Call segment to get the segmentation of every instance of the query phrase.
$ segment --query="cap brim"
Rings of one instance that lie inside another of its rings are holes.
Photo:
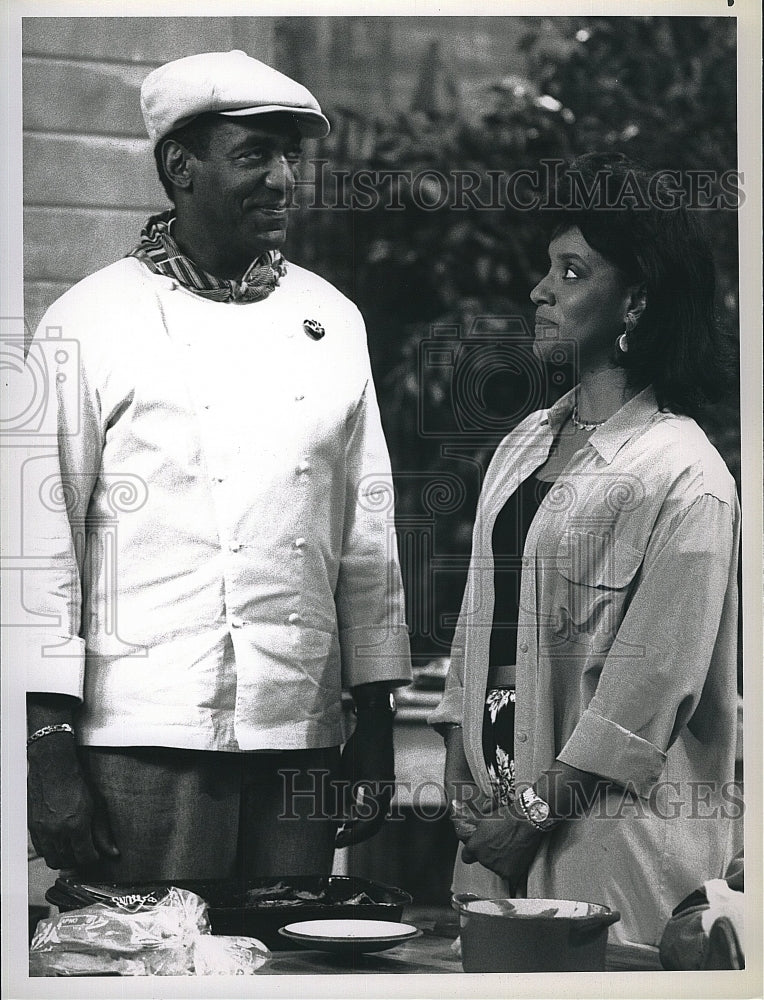
[[[284,105],[262,105],[254,107],[248,107],[216,112],[219,114],[232,117],[254,116],[264,114],[283,113],[291,115],[296,121],[303,136],[309,138],[320,138],[329,134],[330,124],[327,118],[319,112],[304,108],[291,107]]]

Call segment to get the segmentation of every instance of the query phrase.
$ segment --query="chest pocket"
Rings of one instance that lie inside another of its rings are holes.
[[[584,636],[596,634],[612,637],[620,624],[633,581],[643,561],[644,554],[626,542],[611,535],[571,529],[565,532],[558,545],[556,557],[557,591],[557,616],[558,628],[566,633]]]

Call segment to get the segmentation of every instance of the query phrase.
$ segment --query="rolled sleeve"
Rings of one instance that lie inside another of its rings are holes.
[[[42,693],[66,695],[83,700],[85,666],[84,643],[81,639],[64,636],[55,636],[48,632],[36,632],[29,630],[24,637],[26,668],[26,691],[33,693]]]
[[[411,677],[409,637],[406,625],[402,622],[399,626],[363,627],[341,629],[339,635],[343,672],[343,684],[348,687],[379,681],[388,681],[399,686],[410,683]]]
[[[463,704],[464,700],[464,656],[463,647],[464,635],[462,627],[458,627],[455,634],[451,652],[451,656],[443,696],[438,706],[427,718],[427,723],[442,734],[446,725],[463,724],[464,718]]]
[[[580,770],[596,774],[632,789],[641,797],[648,798],[663,769],[667,755],[653,744],[621,726],[587,708],[557,759]]]
[[[342,681],[345,688],[381,680],[401,685],[410,683],[412,677],[408,634],[405,618],[405,602],[398,557],[394,517],[394,494],[388,453],[370,372],[364,391],[351,419],[346,446],[347,482],[342,554],[335,597],[337,612],[342,665]]]
[[[728,687],[723,659],[714,657],[717,647],[724,644],[725,619],[734,605],[737,539],[735,506],[706,493],[684,509],[656,524],[630,604],[605,660],[594,695],[558,757],[563,762],[631,787],[644,796],[661,774],[667,751],[681,730],[692,718],[704,694],[718,689],[720,702],[712,718],[706,708],[701,724],[716,727],[701,737],[710,740],[721,738],[729,720],[722,696]]]
[[[442,699],[435,711],[427,717],[427,723],[438,731],[442,731],[443,727],[449,725],[461,725],[463,721],[463,689],[455,687],[445,691]]]

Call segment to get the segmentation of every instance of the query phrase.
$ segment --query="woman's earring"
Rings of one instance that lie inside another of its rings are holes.
[[[623,333],[617,338],[616,343],[617,349],[622,353],[627,353],[629,348],[628,341],[628,335],[635,329],[637,322],[632,313],[627,313],[625,320],[625,328]]]

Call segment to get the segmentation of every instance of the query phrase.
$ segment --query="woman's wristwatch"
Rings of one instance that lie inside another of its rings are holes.
[[[516,800],[523,815],[528,822],[540,831],[546,832],[557,826],[561,821],[551,815],[551,809],[548,803],[536,793],[532,786],[528,786],[519,793]]]

